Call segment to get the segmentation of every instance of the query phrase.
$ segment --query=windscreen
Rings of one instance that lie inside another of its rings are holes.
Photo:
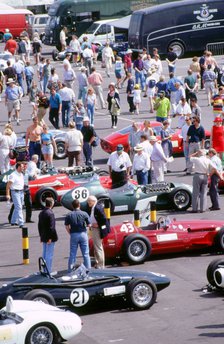
[[[87,29],[86,33],[91,34],[93,34],[96,30],[98,28],[99,24],[94,23]]]

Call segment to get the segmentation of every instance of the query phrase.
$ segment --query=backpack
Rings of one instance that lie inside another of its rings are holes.
[[[150,79],[148,83],[148,87],[150,88],[154,88],[156,85],[156,80],[152,79]]]

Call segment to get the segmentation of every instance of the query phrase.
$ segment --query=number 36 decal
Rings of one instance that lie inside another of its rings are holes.
[[[72,194],[72,198],[75,200],[79,200],[79,202],[83,202],[87,200],[89,196],[89,190],[84,187],[79,187],[74,190],[73,190]]]
[[[81,288],[77,288],[72,291],[70,295],[70,301],[74,307],[81,307],[85,305],[89,300],[89,295],[88,293],[85,289]]]
[[[120,232],[123,232],[130,233],[134,232],[134,227],[132,223],[123,223],[120,228]]]

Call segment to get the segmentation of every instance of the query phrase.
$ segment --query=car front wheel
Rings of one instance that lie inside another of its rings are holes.
[[[127,298],[130,305],[132,307],[135,309],[144,310],[149,308],[155,303],[157,296],[157,289],[155,285],[152,281],[150,281],[143,279],[134,279],[129,282],[129,283],[127,287]]]
[[[140,264],[145,262],[149,257],[151,253],[151,245],[148,239],[143,237],[137,237],[139,236],[133,237],[129,236],[125,238],[124,245],[123,251],[124,249],[124,255],[128,262],[132,263],[133,264]]]
[[[186,210],[190,207],[191,203],[191,196],[189,191],[182,189],[180,189],[171,194],[173,204],[175,209],[177,210],[181,210],[185,211]]]
[[[214,276],[215,271],[220,267],[223,267],[224,269],[224,259],[216,259],[211,262],[210,263],[207,268],[206,275],[207,275],[207,279],[210,285],[219,289],[219,286],[216,284]]]
[[[61,141],[56,141],[57,150],[58,151],[54,153],[55,157],[58,159],[65,159],[67,155],[65,148],[65,142]]]
[[[30,329],[27,335],[25,342],[25,344],[54,344],[58,343],[58,337],[56,332],[57,331],[53,329],[53,327],[48,324],[39,324]]]

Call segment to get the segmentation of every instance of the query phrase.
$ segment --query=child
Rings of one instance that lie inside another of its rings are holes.
[[[116,87],[119,89],[121,88],[120,83],[121,85],[122,73],[123,66],[122,62],[122,58],[118,56],[117,56],[115,64],[115,75],[117,79]]]
[[[139,115],[139,109],[141,101],[141,92],[139,84],[135,84],[133,94],[134,94],[133,101],[134,104],[136,109],[136,115]]]

